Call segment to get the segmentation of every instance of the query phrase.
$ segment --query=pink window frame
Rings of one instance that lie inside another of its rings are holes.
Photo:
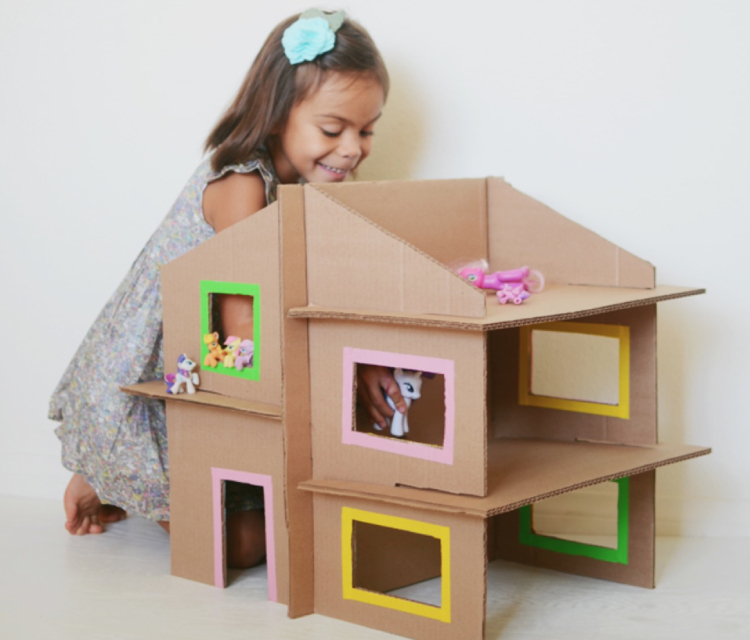
[[[405,354],[360,349],[344,347],[343,355],[342,444],[359,446],[399,455],[423,459],[429,461],[452,465],[454,457],[455,419],[455,366],[452,360]],[[427,372],[443,375],[445,388],[445,418],[443,447],[439,447],[406,440],[400,440],[356,431],[353,429],[354,401],[353,397],[355,364],[369,364]]]

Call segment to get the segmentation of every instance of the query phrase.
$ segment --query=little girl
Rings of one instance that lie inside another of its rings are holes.
[[[210,155],[201,164],[87,334],[54,393],[50,405],[50,418],[61,422],[56,432],[62,443],[63,465],[74,473],[65,493],[66,529],[72,534],[101,533],[106,523],[121,520],[129,511],[154,520],[169,530],[169,479],[164,403],[121,393],[119,386],[163,378],[162,314],[158,268],[275,200],[278,183],[343,181],[371,153],[373,128],[380,115],[390,85],[386,69],[369,33],[339,12],[327,15],[313,9],[282,22],[269,35],[232,103],[209,136],[205,146]],[[228,496],[227,548],[229,566],[252,566],[264,556],[262,501],[253,495]],[[382,388],[402,412],[407,408],[389,371],[379,367],[360,367],[360,401],[381,427],[393,413],[383,398]],[[242,296],[225,296],[219,301],[223,335],[251,335],[252,312]]]

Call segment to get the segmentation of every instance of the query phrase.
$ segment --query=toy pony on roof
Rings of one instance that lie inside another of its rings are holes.
[[[489,266],[485,259],[464,265],[456,269],[457,274],[468,282],[479,288],[487,290],[495,290],[499,304],[505,304],[510,301],[517,305],[522,303],[530,297],[531,293],[540,293],[544,288],[545,281],[543,274],[537,270],[531,269],[527,266],[505,271],[487,272]]]

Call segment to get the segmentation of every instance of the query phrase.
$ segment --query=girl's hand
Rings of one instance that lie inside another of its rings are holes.
[[[358,364],[357,369],[357,390],[358,400],[368,413],[374,422],[384,429],[388,426],[385,418],[391,418],[394,413],[383,396],[383,390],[387,394],[401,413],[405,413],[407,407],[397,384],[388,368],[382,366]]]

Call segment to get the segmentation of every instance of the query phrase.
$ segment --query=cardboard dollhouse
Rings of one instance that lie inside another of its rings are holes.
[[[247,295],[253,302],[255,352],[252,366],[242,370],[203,367],[199,392],[166,397],[161,381],[131,386],[127,391],[166,399],[170,451],[172,574],[225,587],[223,488],[227,480],[262,486],[265,499],[269,598],[287,604],[292,618],[315,612],[416,639],[484,638],[487,560],[498,558],[646,587],[654,585],[654,484],[656,467],[710,453],[707,448],[657,443],[656,302],[702,293],[699,289],[656,285],[653,267],[495,178],[488,179],[293,185],[280,187],[278,201],[162,268],[166,363],[174,363],[181,352],[203,363],[203,335],[213,331],[211,301],[215,295]],[[617,482],[617,535],[611,548],[544,535],[535,529],[532,505],[547,498],[607,481]],[[401,439],[374,430],[356,407],[356,367],[368,364],[427,372],[420,398],[409,411],[410,433]],[[520,305],[504,304],[458,277],[449,266],[466,259],[486,258],[492,271],[531,265],[545,274],[547,288]],[[423,603],[392,595],[394,589],[440,576],[439,603]],[[563,365],[573,367],[551,384],[543,372]],[[575,386],[588,377],[590,389]]]

